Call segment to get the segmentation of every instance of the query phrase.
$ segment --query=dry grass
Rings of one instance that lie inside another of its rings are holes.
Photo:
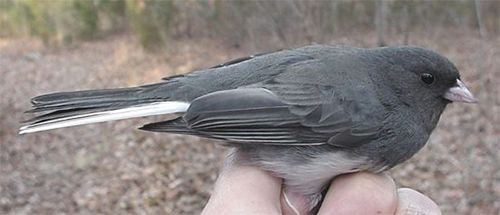
[[[221,42],[192,40],[172,42],[170,49],[161,56],[145,53],[137,46],[135,40],[126,36],[117,36],[104,41],[84,43],[78,46],[56,50],[46,49],[33,40],[0,41],[0,102],[0,214],[44,214],[67,213],[90,214],[100,213],[107,214],[137,213],[146,214],[196,214],[201,210],[208,197],[225,149],[198,138],[174,135],[148,133],[135,130],[134,127],[152,119],[141,119],[99,124],[59,130],[20,137],[16,133],[23,111],[29,107],[29,97],[46,92],[95,88],[105,88],[134,85],[157,81],[161,77],[211,66],[228,59],[251,53],[251,46],[234,49],[224,49]],[[391,173],[401,186],[411,187],[428,195],[438,203],[445,214],[498,214],[500,210],[500,178],[498,146],[500,137],[500,37],[489,38],[482,42],[473,34],[465,31],[453,32],[446,31],[435,35],[415,35],[413,43],[436,49],[453,60],[462,72],[462,77],[481,100],[480,105],[453,104],[448,108],[426,147],[408,162],[393,169]],[[373,32],[337,38],[333,41],[367,47],[374,43]],[[485,43],[484,51],[477,47]],[[269,46],[269,50],[280,47]]]

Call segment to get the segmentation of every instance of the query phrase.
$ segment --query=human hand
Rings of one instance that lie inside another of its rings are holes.
[[[395,183],[388,175],[359,172],[340,176],[334,179],[317,214],[393,214],[397,215],[422,214],[428,215],[441,214],[439,208],[431,199],[416,191],[408,188],[397,189]],[[203,215],[224,214],[297,214],[282,201],[282,180],[273,176],[266,172],[255,167],[247,166],[229,166],[224,169],[217,180],[212,196],[202,212]]]

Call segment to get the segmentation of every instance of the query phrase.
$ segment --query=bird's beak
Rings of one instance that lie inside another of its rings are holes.
[[[455,86],[448,89],[444,95],[444,98],[454,102],[476,103],[478,102],[477,100],[461,80],[457,79],[456,85]]]

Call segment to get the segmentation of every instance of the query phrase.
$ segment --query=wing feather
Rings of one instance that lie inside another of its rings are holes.
[[[302,99],[307,105],[294,105],[293,99],[288,100],[287,94],[280,94],[280,90],[291,90],[291,84],[285,87],[255,88],[245,88],[215,92],[196,99],[191,104],[185,116],[174,120],[147,125],[142,129],[159,131],[185,133],[225,140],[236,143],[249,144],[294,145],[314,145],[330,143],[343,147],[347,146],[341,143],[347,143],[351,146],[358,145],[358,141],[364,140],[374,133],[352,133],[353,124],[346,111],[342,109],[342,105],[334,101],[321,99],[319,95],[329,95],[312,86],[298,86],[297,93],[301,90],[303,95],[316,95]]]

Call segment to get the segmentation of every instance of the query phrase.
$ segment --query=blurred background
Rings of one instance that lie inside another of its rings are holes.
[[[134,129],[144,123],[162,119],[157,117],[96,124],[22,136],[16,135],[20,120],[27,117],[22,112],[30,108],[29,97],[48,92],[131,86],[159,81],[161,77],[184,73],[213,66],[228,60],[256,53],[296,47],[314,43],[345,44],[363,47],[410,44],[433,49],[453,60],[461,72],[462,78],[480,101],[479,105],[453,104],[448,107],[426,147],[409,161],[394,168],[390,173],[401,187],[410,187],[426,194],[436,201],[445,214],[500,214],[500,165],[499,160],[500,126],[500,1],[463,0],[449,1],[296,1],[289,0],[255,1],[191,0],[187,1],[103,0],[0,0],[0,214],[198,214],[207,200],[225,152],[224,148],[200,138],[165,134],[147,133]]]

